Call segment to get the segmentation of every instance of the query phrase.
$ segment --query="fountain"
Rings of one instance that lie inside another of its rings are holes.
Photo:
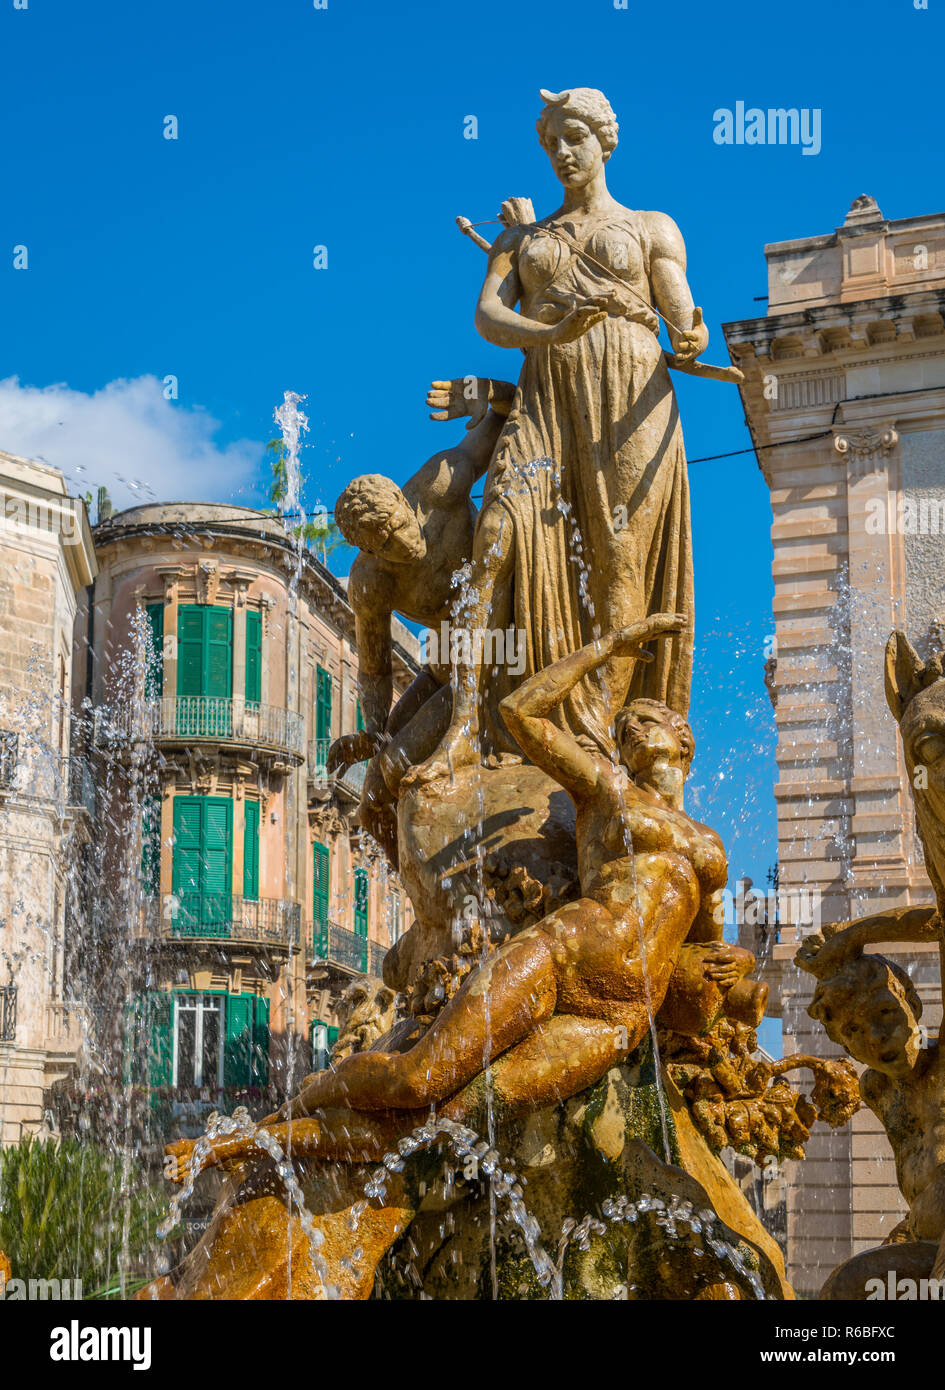
[[[899,727],[938,908],[897,910],[809,934],[794,963],[819,981],[810,1012],[848,1056],[767,1058],[757,1047],[768,996],[753,954],[724,937],[728,861],[720,836],[687,810],[684,793],[696,746],[689,718],[694,590],[685,449],[671,372],[738,383],[740,371],[701,362],[709,338],[686,281],[683,238],[669,217],[622,208],[608,192],[604,170],[617,145],[617,119],[600,91],[543,92],[538,133],[562,187],[561,207],[539,220],[527,198],[506,201],[493,244],[459,221],[488,258],[476,325],[487,342],[525,353],[518,383],[474,376],[430,383],[432,419],[466,422],[460,441],[436,450],[402,486],[377,473],[352,480],[336,502],[335,522],[357,551],[346,593],[356,618],[364,728],[333,741],[327,773],[366,763],[358,820],[366,845],[397,868],[415,917],[384,958],[383,983],[357,979],[344,998],[331,1066],[300,1079],[299,1048],[288,1043],[280,1074],[280,1106],[198,1114],[196,1131],[167,1133],[164,1174],[173,1192],[150,1249],[130,1251],[134,1151],[157,1121],[128,1083],[101,1125],[119,1135],[124,1244],[109,1262],[107,1295],[165,1300],[792,1300],[782,1250],[732,1174],[732,1152],[765,1169],[803,1156],[815,1121],[839,1128],[865,1103],[887,1130],[909,1214],[886,1245],[843,1263],[823,1290],[827,1299],[870,1298],[877,1278],[945,1279],[941,1067],[936,1046],[923,1046],[918,995],[899,968],[866,949],[883,940],[943,944],[942,658],[923,662],[900,633],[887,648],[887,697]],[[147,682],[161,651],[139,602],[127,652],[114,663],[109,702],[83,714],[102,763],[111,826],[88,876],[105,880],[107,856],[123,866],[106,936],[88,935],[108,967],[92,984],[103,1020],[90,1033],[91,1058],[129,999],[137,924],[144,911],[140,844],[124,827],[145,827],[156,788],[155,713]],[[274,417],[283,432],[280,561],[291,575],[284,607],[286,708],[299,695],[305,522],[301,492],[302,396],[288,390]],[[427,629],[424,669],[395,702],[392,623],[396,614]],[[287,734],[266,767],[288,806],[301,753]],[[199,1240],[178,1244],[188,1209],[201,1198],[208,1220]],[[177,754],[194,791],[227,772]],[[285,987],[284,1031],[295,1033],[299,979]],[[222,581],[214,562],[199,566],[197,596]],[[814,1078],[808,1094],[788,1077],[806,1068]],[[470,497],[480,478],[485,492],[478,513]]]
[[[560,210],[538,222],[527,199],[508,200],[490,256],[476,323],[490,342],[526,350],[518,386],[476,377],[431,384],[434,419],[469,419],[463,441],[429,459],[402,489],[378,474],[353,480],[337,502],[336,523],[359,551],[348,585],[358,624],[365,730],[335,742],[329,768],[369,758],[359,817],[399,869],[417,918],[385,958],[385,985],[399,1000],[398,1017],[372,1030],[360,997],[359,1032],[278,1111],[256,1125],[219,1119],[203,1139],[169,1145],[167,1175],[190,1191],[205,1168],[227,1174],[210,1228],[184,1264],[145,1296],[187,1298],[792,1298],[781,1254],[717,1154],[729,1143],[764,1158],[801,1155],[814,1118],[843,1124],[858,1104],[850,1064],[807,1057],[767,1066],[753,1057],[768,988],[751,978],[754,956],[724,940],[721,903],[728,869],[720,838],[684,812],[683,789],[694,749],[688,713],[692,634],[692,566],[684,447],[669,369],[737,382],[739,372],[700,363],[708,337],[685,280],[683,239],[669,218],[622,209],[607,192],[603,169],[617,142],[616,119],[599,91],[546,92],[538,131],[565,192]],[[391,712],[391,618],[394,611],[431,629],[428,665]],[[816,1074],[810,1099],[790,1087],[784,1073],[807,1064]],[[485,472],[484,506],[476,517],[469,491]],[[667,325],[672,352],[659,346],[659,319]]]

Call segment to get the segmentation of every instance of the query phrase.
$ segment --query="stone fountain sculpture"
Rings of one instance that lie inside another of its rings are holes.
[[[203,1166],[229,1171],[213,1225],[182,1269],[152,1293],[180,1297],[407,1297],[790,1298],[780,1253],[716,1154],[728,1142],[757,1154],[797,1155],[817,1115],[839,1124],[851,1111],[852,1068],[808,1059],[819,1080],[809,1101],[751,1057],[768,991],[750,978],[754,957],[724,941],[720,902],[728,868],[720,837],[685,813],[682,794],[695,746],[689,722],[693,592],[688,486],[681,426],[668,368],[734,381],[738,372],[699,363],[709,337],[686,283],[684,241],[668,216],[626,209],[609,194],[604,169],[617,144],[617,119],[600,91],[544,92],[538,134],[564,190],[559,210],[537,221],[527,199],[508,200],[489,257],[476,322],[487,341],[525,352],[517,386],[476,378],[431,385],[434,419],[471,418],[461,444],[433,455],[402,489],[380,475],[354,479],[337,502],[337,524],[360,550],[348,587],[357,620],[365,730],[334,745],[330,766],[369,757],[360,819],[399,865],[417,920],[385,958],[385,983],[405,1000],[404,1016],[380,1039],[310,1078],[277,1116],[169,1150],[169,1175],[190,1182]],[[394,610],[433,629],[439,648],[391,713],[390,620]],[[469,491],[485,473],[483,508],[476,517]],[[673,352],[659,346],[659,319],[665,323]]]
[[[910,1211],[879,1248],[861,1253],[838,1268],[827,1281],[821,1297],[839,1300],[887,1297],[887,1280],[945,1280],[945,1066],[940,1039],[923,1046],[921,1001],[906,972],[883,955],[865,953],[868,946],[894,942],[938,943],[945,968],[945,939],[942,926],[945,907],[945,680],[941,653],[924,663],[903,633],[895,631],[887,644],[885,674],[886,699],[899,727],[925,863],[936,894],[936,906],[892,910],[832,926],[804,940],[794,961],[819,980],[808,1014],[822,1023],[829,1037],[865,1067],[859,1083],[862,1099],[882,1123],[894,1153],[899,1187]]]

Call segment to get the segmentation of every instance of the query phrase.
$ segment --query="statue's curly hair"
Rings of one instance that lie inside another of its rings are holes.
[[[362,475],[352,480],[345,488],[337,500],[334,511],[334,519],[339,529],[349,543],[358,547],[370,549],[385,537],[391,511],[396,503],[404,500],[402,491],[393,481],[382,475]]]
[[[865,995],[880,985],[888,985],[890,976],[894,977],[903,987],[906,1003],[917,1020],[921,1017],[923,1005],[915,987],[906,971],[893,961],[881,955],[859,954],[845,961],[836,972],[820,980],[807,1011],[810,1017],[822,1023],[832,1041],[839,1042],[832,1030],[832,1015],[829,1023],[826,1015],[832,1011],[859,1007]]]
[[[631,701],[617,712],[614,721],[614,735],[618,748],[622,744],[628,724],[634,717],[636,711],[643,709],[658,715],[661,721],[673,730],[680,742],[684,759],[687,766],[691,764],[695,749],[695,740],[690,724],[684,717],[656,699],[640,697]]]
[[[543,89],[539,92],[545,104],[536,126],[539,138],[544,146],[546,129],[553,110],[560,110],[586,123],[596,134],[606,157],[617,147],[619,126],[610,103],[600,90],[588,88],[575,88],[556,93]]]

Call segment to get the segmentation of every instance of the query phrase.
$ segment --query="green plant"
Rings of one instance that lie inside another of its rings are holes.
[[[294,528],[293,534],[304,539],[306,545],[314,549],[324,563],[331,552],[347,543],[336,524],[326,513],[319,513],[302,526]],[[278,506],[286,496],[288,484],[283,439],[276,437],[267,442],[266,451],[270,455],[273,480],[270,491],[270,500]]]
[[[146,1185],[138,1165],[94,1145],[73,1139],[43,1140],[30,1136],[0,1151],[0,1248],[10,1260],[13,1279],[80,1279],[87,1293],[119,1286],[121,1274],[145,1273],[151,1258],[157,1225],[166,1210],[166,1199],[159,1189]]]

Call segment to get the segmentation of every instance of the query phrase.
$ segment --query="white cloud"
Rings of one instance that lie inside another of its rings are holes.
[[[162,382],[152,375],[129,380],[119,379],[88,395],[60,383],[41,388],[21,384],[17,376],[0,380],[0,449],[26,457],[40,459],[61,470],[78,493],[104,484],[117,510],[149,501],[201,500],[261,505],[265,502],[252,488],[259,479],[264,443],[243,439],[223,445],[213,441],[221,423],[200,408],[190,408],[164,398]]]

